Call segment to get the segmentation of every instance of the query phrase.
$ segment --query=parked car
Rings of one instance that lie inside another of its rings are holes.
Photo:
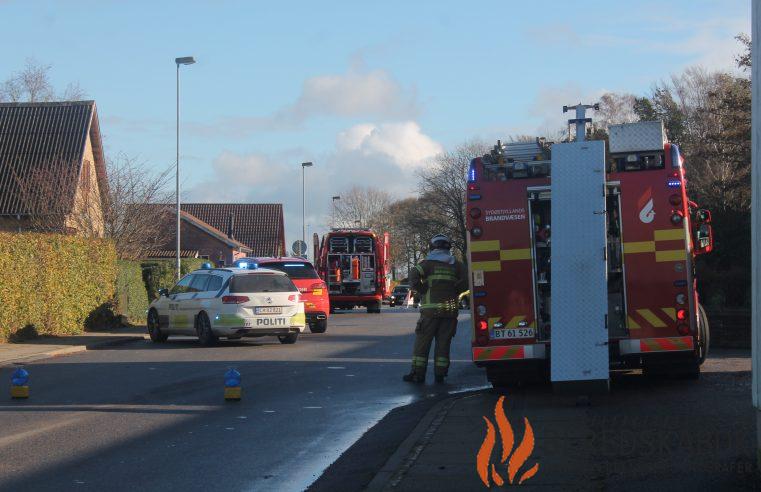
[[[147,317],[147,328],[152,342],[165,342],[170,335],[196,335],[203,346],[213,345],[219,338],[236,339],[243,337],[276,336],[282,344],[294,344],[306,327],[304,308],[297,288],[287,275],[277,270],[261,268],[216,268],[206,267],[184,276],[171,290],[159,289],[159,298],[151,303]]]
[[[411,292],[411,289],[409,285],[400,284],[395,287],[389,299],[389,303],[390,307],[399,306],[404,306],[407,302]]]
[[[294,283],[301,294],[301,299],[304,304],[306,321],[312,333],[326,333],[330,309],[330,305],[327,287],[325,283],[318,275],[312,263],[302,258],[282,257],[274,258],[262,257],[260,258],[248,258],[236,260],[235,265],[247,264],[246,265],[256,264],[261,267],[281,271],[287,274]]]

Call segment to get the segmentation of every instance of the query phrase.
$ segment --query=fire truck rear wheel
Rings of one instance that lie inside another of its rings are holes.
[[[327,320],[318,320],[313,323],[309,325],[310,331],[312,333],[325,333],[327,329]]]
[[[380,301],[375,301],[377,302],[368,305],[367,308],[367,313],[372,313],[377,314],[381,312],[381,305]]]
[[[707,357],[710,346],[710,328],[707,314],[702,304],[698,304],[699,312],[699,332],[701,347],[700,355],[698,361],[699,365],[703,363]]]

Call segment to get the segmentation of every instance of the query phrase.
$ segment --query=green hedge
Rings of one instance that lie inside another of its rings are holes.
[[[147,260],[142,262],[143,276],[149,301],[152,301],[158,298],[158,288],[171,288],[176,282],[175,268],[176,260],[171,260]],[[210,260],[189,258],[190,259],[181,259],[181,275],[197,269]]]
[[[116,314],[126,317],[129,322],[140,324],[144,323],[149,302],[146,287],[143,278],[143,272],[140,262],[121,260],[117,262],[118,270],[116,284],[115,307]]]
[[[24,233],[0,233],[0,341],[6,341],[20,335],[61,335],[81,333],[88,319],[93,319],[93,313],[103,311],[113,297],[116,274],[116,253],[112,244],[106,241],[54,234]]]

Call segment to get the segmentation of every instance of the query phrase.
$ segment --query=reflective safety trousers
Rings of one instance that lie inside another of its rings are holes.
[[[467,289],[467,280],[464,265],[456,260],[453,264],[432,260],[425,260],[410,271],[409,279],[412,289],[419,294],[421,317],[448,318],[456,318],[458,314],[458,295]]]
[[[457,318],[429,318],[421,316],[415,330],[416,334],[412,361],[412,372],[424,377],[426,371],[431,344],[435,339],[434,360],[434,374],[440,376],[446,376],[450,363],[450,348],[452,339],[456,332]]]

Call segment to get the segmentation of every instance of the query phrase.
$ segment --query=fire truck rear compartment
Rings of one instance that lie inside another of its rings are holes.
[[[335,236],[330,238],[328,260],[329,269],[328,282],[329,293],[340,295],[371,295],[376,292],[375,265],[376,258],[374,244],[372,238],[368,236]]]
[[[551,229],[551,194],[549,190],[538,190],[529,192],[528,205],[531,234],[535,315],[538,341],[547,342],[551,340],[551,248],[552,244]],[[622,260],[621,224],[619,188],[615,186],[608,186],[606,198],[607,272],[608,315],[607,320],[610,339],[628,337],[626,322],[624,268]]]

